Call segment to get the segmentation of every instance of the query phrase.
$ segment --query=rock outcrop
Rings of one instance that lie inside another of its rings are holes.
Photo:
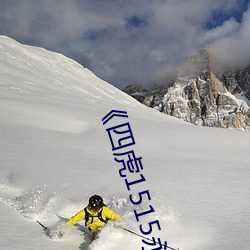
[[[250,126],[250,111],[249,107],[245,101],[234,96],[234,94],[240,94],[246,98],[250,96],[250,92],[249,88],[250,82],[250,67],[245,70],[215,74],[211,68],[209,54],[207,50],[203,49],[194,55],[188,58],[177,70],[177,77],[171,86],[167,86],[155,87],[147,91],[140,85],[131,85],[126,89],[135,90],[135,91],[126,92],[147,106],[154,108],[164,113],[181,119],[194,124],[213,127],[217,127],[241,129],[248,129]]]

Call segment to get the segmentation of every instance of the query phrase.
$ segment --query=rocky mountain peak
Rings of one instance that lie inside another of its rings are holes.
[[[207,50],[206,49],[202,49],[193,55],[187,58],[177,69],[177,77],[193,77],[197,75],[201,75],[206,73],[206,72],[210,70],[210,65],[209,54]]]
[[[136,92],[128,93],[144,104],[168,115],[171,115],[197,125],[228,128],[243,129],[250,129],[250,109],[245,101],[237,98],[232,94],[239,93],[247,95],[250,82],[250,74],[246,69],[238,72],[229,72],[217,74],[212,69],[209,51],[204,48],[193,55],[189,57],[178,67],[175,81],[170,85],[155,87],[147,91],[141,87],[137,88]]]

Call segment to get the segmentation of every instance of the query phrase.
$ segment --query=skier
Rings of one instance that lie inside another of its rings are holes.
[[[85,220],[85,224],[89,229],[92,233],[93,240],[95,238],[101,229],[109,220],[121,222],[121,217],[109,208],[105,206],[105,205],[101,196],[97,195],[94,195],[89,198],[89,203],[86,207],[70,218],[67,222],[67,224],[73,225],[80,221],[81,220]]]

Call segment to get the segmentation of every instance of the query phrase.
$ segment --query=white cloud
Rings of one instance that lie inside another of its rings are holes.
[[[237,28],[231,33],[221,39],[217,40],[209,46],[211,50],[216,57],[217,62],[223,64],[226,66],[247,66],[250,62],[250,58],[249,54],[250,48],[250,9],[246,12],[245,12],[241,23],[239,23]]]
[[[208,31],[204,28],[216,11],[229,15],[240,2],[236,0],[199,0],[153,0],[135,0],[131,1],[115,0],[74,0],[70,1],[64,0],[51,0],[37,1],[29,0],[15,1],[1,0],[0,5],[0,33],[8,35],[22,42],[29,42],[53,50],[61,52],[77,60],[101,77],[117,86],[122,87],[133,82],[138,82],[149,84],[154,81],[154,77],[163,74],[166,68],[171,67],[187,56],[199,49],[212,43],[220,51],[222,46],[234,47],[240,39],[244,49],[248,47],[245,41],[250,36],[247,13],[241,24],[232,18],[226,21],[220,26]],[[145,24],[138,27],[129,26],[132,17],[138,17]],[[237,38],[231,35],[237,33]]]
[[[224,21],[224,23],[220,26],[218,26],[212,29],[206,30],[204,30],[204,32],[200,34],[198,39],[200,44],[201,44],[206,47],[206,45],[208,45],[223,39],[226,37],[230,37],[237,34],[238,31],[240,27],[240,25],[233,17],[228,20]]]

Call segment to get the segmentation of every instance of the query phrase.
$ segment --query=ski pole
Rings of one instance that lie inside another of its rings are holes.
[[[42,224],[42,223],[37,220],[37,223],[43,227],[46,232],[48,229],[47,227]]]
[[[162,246],[163,245],[158,242],[155,242],[151,239],[137,233],[125,228],[121,227],[122,229],[130,233],[145,239],[153,242],[158,244],[158,245]],[[166,247],[172,250],[179,250],[179,248],[175,248],[168,246]]]

